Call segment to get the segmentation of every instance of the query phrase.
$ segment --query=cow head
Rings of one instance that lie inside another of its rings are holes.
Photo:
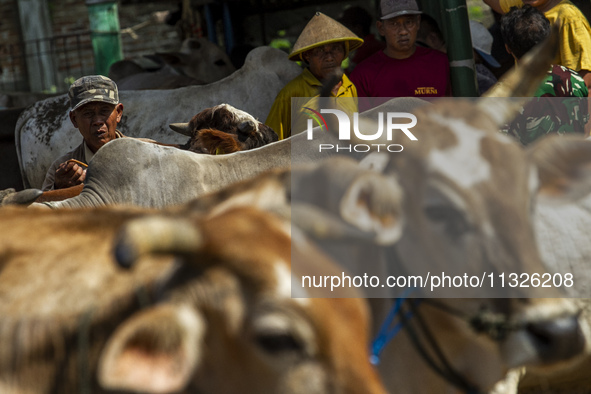
[[[278,140],[277,134],[269,127],[258,121],[252,116],[227,104],[221,104],[202,111],[193,117],[189,123],[176,123],[169,125],[173,130],[191,138],[182,148],[198,153],[214,154],[219,153],[232,153],[237,151],[253,149]]]
[[[180,73],[206,84],[212,83],[228,76],[236,70],[227,54],[219,47],[205,38],[188,38],[182,42],[180,52],[162,53],[156,53],[157,56]]]
[[[183,262],[161,290],[167,294],[164,301],[123,323],[106,346],[99,368],[99,381],[108,388],[150,392],[168,392],[184,389],[205,393],[230,392],[274,393],[349,393],[384,392],[368,360],[366,344],[368,339],[367,311],[362,300],[351,298],[337,299],[291,298],[290,247],[318,265],[332,264],[312,246],[299,238],[292,243],[288,223],[274,216],[249,208],[240,208],[227,211],[208,220],[153,216],[128,223],[123,230],[115,248],[119,263],[126,267],[141,262],[141,256],[154,253],[173,253]],[[315,294],[299,294],[309,298]]]
[[[343,289],[342,298],[322,299],[317,289],[304,289],[294,285],[291,273],[297,278],[299,273],[341,274],[342,268],[336,267],[295,228],[290,231],[288,219],[292,185],[319,189],[308,201],[298,201],[295,206],[300,214],[292,220],[317,237],[328,233],[354,237],[365,231],[379,243],[394,243],[400,235],[400,192],[395,183],[375,172],[360,168],[354,160],[336,156],[314,166],[270,171],[194,201],[175,211],[175,217],[150,217],[131,222],[123,229],[115,250],[121,265],[128,266],[140,260],[142,255],[157,253],[173,253],[182,259],[183,265],[165,285],[166,301],[125,323],[114,336],[104,353],[99,378],[106,386],[139,390],[173,390],[184,386],[200,392],[230,392],[247,390],[258,393],[273,392],[333,392],[346,393],[383,391],[367,359],[367,313],[365,304],[354,289]],[[302,210],[313,207],[315,222],[311,226]],[[170,346],[165,333],[178,332],[176,346]],[[279,213],[282,219],[258,211],[255,207]],[[184,368],[169,368],[175,360]],[[335,218],[340,218],[348,224],[334,224]],[[291,267],[291,258],[298,261],[297,267]]]
[[[499,133],[500,126],[512,119],[521,102],[488,98],[476,103],[444,100],[416,110],[417,126],[412,129],[418,141],[404,141],[404,152],[392,156],[386,170],[397,177],[405,194],[403,211],[408,216],[402,237],[396,247],[402,270],[395,273],[446,273],[450,275],[493,275],[496,281],[501,274],[517,273],[521,284],[525,276],[542,275],[547,272],[539,253],[533,228],[534,207],[541,199],[581,195],[583,190],[588,193],[590,184],[585,174],[591,161],[591,144],[579,138],[576,143],[566,138],[549,138],[526,152],[514,140]],[[490,298],[424,300],[409,323],[410,330],[385,351],[382,370],[388,386],[403,375],[409,378],[403,391],[411,391],[431,376],[436,388],[441,386],[441,376],[432,371],[420,376],[414,372],[408,359],[396,358],[401,349],[414,341],[427,347],[426,353],[447,375],[447,382],[467,389],[486,390],[503,377],[508,368],[525,365],[557,367],[581,354],[585,343],[578,322],[578,311],[569,300],[559,298],[559,292],[552,288],[543,289],[526,282],[530,291],[517,287],[514,292],[492,294]],[[527,97],[539,74],[545,71],[555,51],[542,47],[527,60],[540,63],[525,63],[501,85],[507,97]],[[452,291],[439,293],[449,297],[461,297],[460,293]]]

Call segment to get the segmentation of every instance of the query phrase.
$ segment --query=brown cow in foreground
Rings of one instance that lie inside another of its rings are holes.
[[[0,342],[0,392],[56,393],[113,390],[155,392],[336,393],[381,393],[385,391],[368,359],[369,317],[366,305],[354,289],[345,289],[342,295],[349,298],[317,298],[317,289],[299,289],[298,298],[291,298],[291,256],[310,270],[323,269],[336,274],[339,270],[300,234],[292,238],[288,220],[247,206],[265,196],[279,209],[288,198],[275,193],[285,189],[286,171],[276,171],[250,183],[235,185],[233,191],[169,211],[155,211],[137,208],[109,208],[57,211],[5,207],[0,210],[0,290]],[[129,273],[117,269],[112,251],[123,266],[136,265]],[[397,202],[393,202],[392,209],[380,213],[396,212]],[[371,183],[383,187],[388,182]],[[348,176],[356,185],[358,178]]]

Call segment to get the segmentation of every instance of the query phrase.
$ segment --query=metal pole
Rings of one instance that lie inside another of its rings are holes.
[[[230,54],[234,46],[234,32],[233,32],[231,16],[229,7],[228,2],[224,1],[223,6],[223,13],[224,35],[226,50],[226,54]]]
[[[117,2],[112,0],[85,0],[88,7],[91,35],[91,39],[93,47],[95,60],[95,73],[102,75],[108,75],[109,68],[112,63],[123,59],[119,22],[118,15]]]
[[[211,9],[211,5],[209,3],[204,5],[205,16],[207,27],[208,38],[209,40],[217,45],[218,44],[217,40],[217,36],[215,26],[215,22],[213,17],[213,13]]]

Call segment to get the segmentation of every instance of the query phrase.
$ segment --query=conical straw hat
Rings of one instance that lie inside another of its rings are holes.
[[[303,60],[300,54],[316,47],[338,42],[344,42],[346,50],[345,57],[351,51],[358,48],[363,44],[363,40],[357,36],[351,31],[335,20],[317,11],[314,16],[308,23],[298,38],[289,57],[290,60],[294,61]]]

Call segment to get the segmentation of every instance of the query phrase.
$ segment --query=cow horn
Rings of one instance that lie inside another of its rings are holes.
[[[365,240],[369,241],[373,240],[375,234],[370,234],[359,229],[345,222],[333,214],[320,208],[310,204],[292,202],[291,211],[291,222],[303,231],[309,236],[315,239],[322,240]]]
[[[189,123],[173,123],[168,126],[174,131],[187,136],[192,137],[192,135],[189,127]]]
[[[151,216],[130,221],[123,226],[116,240],[114,250],[115,257],[119,265],[124,268],[129,268],[143,255],[153,253],[161,253],[182,254],[195,252],[203,245],[203,237],[200,231],[189,221],[185,219],[171,218],[159,216]]]
[[[36,201],[43,193],[40,189],[27,189],[16,192],[12,189],[7,189],[0,191],[0,205],[28,205]]]
[[[559,37],[558,26],[554,25],[548,38],[528,52],[521,60],[519,65],[515,67],[482,97],[488,97],[521,98],[512,100],[483,100],[479,101],[478,105],[481,109],[490,114],[493,119],[500,125],[506,124],[513,119],[523,104],[532,96],[546,74],[549,67],[554,60],[559,46]]]

